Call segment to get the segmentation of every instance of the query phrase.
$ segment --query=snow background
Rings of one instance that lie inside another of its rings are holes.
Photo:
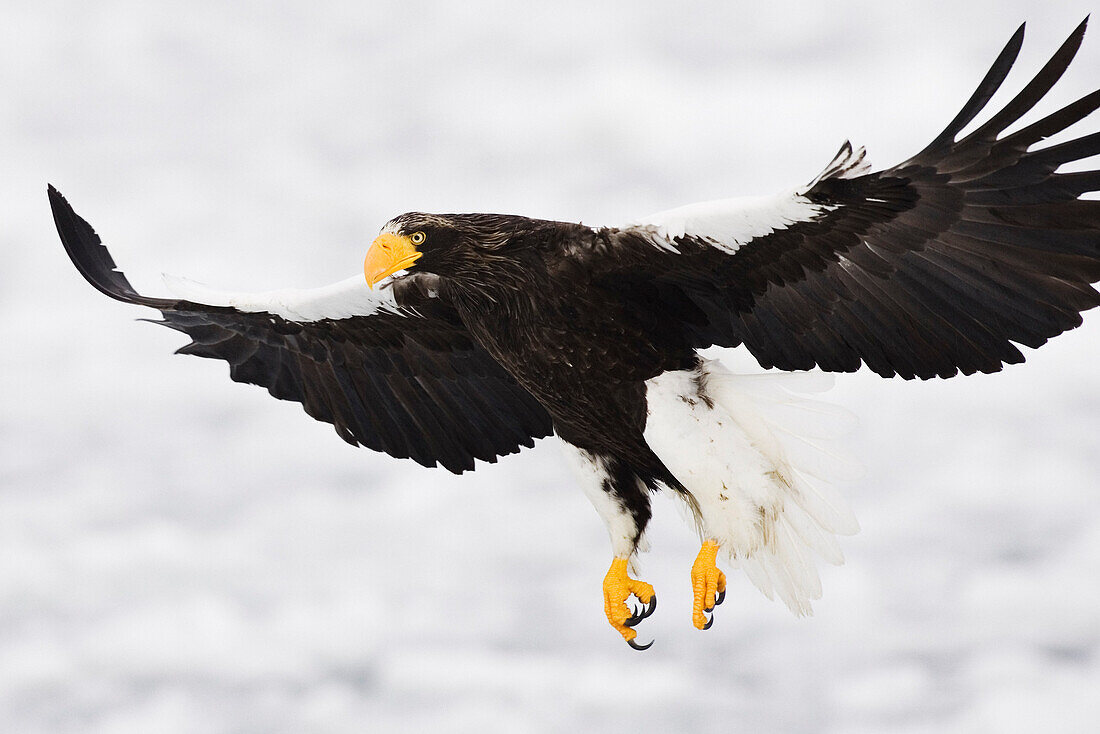
[[[155,288],[160,270],[247,291],[328,283],[358,271],[365,248],[382,223],[401,211],[494,211],[611,224],[687,202],[783,189],[812,179],[846,137],[868,147],[873,164],[886,167],[919,150],[954,115],[1019,22],[1030,21],[1023,53],[1008,87],[1014,93],[1091,8],[1082,2],[750,3],[458,3],[61,2],[5,3],[0,33],[0,375],[0,732],[80,733],[644,730],[818,732],[1092,732],[1100,729],[1100,313],[1003,374],[921,384],[842,375],[830,397],[863,418],[850,444],[868,467],[865,479],[845,489],[865,529],[844,543],[848,565],[824,570],[825,595],[811,620],[796,620],[736,575],[712,631],[691,628],[688,573],[697,545],[670,501],[659,501],[643,570],[662,602],[640,634],[658,641],[644,656],[625,647],[603,618],[599,585],[610,557],[603,526],[573,483],[552,441],[461,478],[344,445],[329,428],[256,388],[230,383],[224,363],[171,356],[182,335],[132,320],[148,314],[97,295],[69,265],[52,227],[44,186],[53,181],[97,228],[138,287]],[[1042,109],[1053,110],[1100,85],[1100,31],[1093,29],[1071,70]],[[738,368],[752,363],[736,350],[726,361]]]

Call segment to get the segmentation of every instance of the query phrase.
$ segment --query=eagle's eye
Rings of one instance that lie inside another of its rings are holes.
[[[417,231],[410,236],[410,240],[412,244],[418,246],[422,244],[426,241],[426,234],[421,231]]]

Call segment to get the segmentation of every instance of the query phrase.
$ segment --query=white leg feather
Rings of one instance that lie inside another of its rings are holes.
[[[633,516],[608,490],[606,484],[609,479],[609,475],[602,461],[597,457],[564,441],[560,441],[563,451],[586,496],[593,505],[604,522],[608,532],[615,557],[624,558],[631,558],[636,550],[644,552],[649,548],[644,536],[638,537],[638,528]]]

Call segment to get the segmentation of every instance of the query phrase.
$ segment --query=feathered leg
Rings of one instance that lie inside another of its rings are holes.
[[[615,460],[597,456],[563,441],[563,446],[585,493],[604,521],[610,537],[614,558],[603,582],[604,611],[609,623],[633,649],[646,650],[652,643],[641,645],[636,642],[637,633],[634,627],[655,611],[657,600],[653,586],[629,576],[630,562],[636,551],[644,548],[644,531],[650,516],[649,500],[644,486]],[[643,606],[630,609],[626,603],[632,594]]]

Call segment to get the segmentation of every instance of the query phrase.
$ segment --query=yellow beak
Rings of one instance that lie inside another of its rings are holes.
[[[373,242],[367,253],[364,264],[364,271],[366,280],[370,288],[384,278],[396,272],[409,267],[424,254],[418,251],[407,236],[397,235],[387,233],[378,236]]]

